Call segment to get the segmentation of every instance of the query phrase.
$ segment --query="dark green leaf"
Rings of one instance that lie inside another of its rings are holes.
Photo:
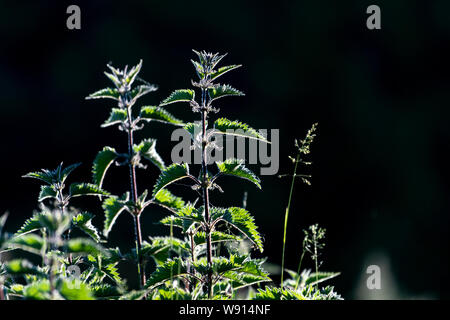
[[[208,91],[211,101],[224,97],[229,96],[242,96],[245,94],[244,93],[228,85],[220,85],[218,86],[213,88],[209,88]]]
[[[175,91],[171,93],[171,95],[160,103],[160,106],[168,105],[169,104],[179,102],[188,102],[192,101],[195,97],[195,93],[194,90],[188,89],[182,89],[178,90],[175,90]]]
[[[218,133],[230,135],[241,136],[247,138],[260,140],[269,143],[265,137],[259,133],[254,129],[245,124],[238,121],[232,121],[225,118],[218,118],[214,123],[214,128]]]
[[[85,183],[74,183],[70,185],[70,196],[72,197],[85,196],[94,196],[96,195],[101,196],[106,196],[110,195],[110,193],[101,189],[99,186],[93,184]]]
[[[223,162],[215,162],[221,174],[231,175],[248,180],[252,182],[261,190],[260,180],[254,173],[244,166],[245,161],[241,159],[228,159]]]
[[[160,107],[152,106],[143,106],[141,109],[139,117],[144,120],[149,121],[156,121],[177,125],[183,125],[182,121],[174,117],[174,116],[164,109]]]
[[[98,153],[94,161],[92,171],[94,184],[98,185],[101,189],[103,182],[104,178],[107,170],[117,157],[118,155],[115,149],[108,147],[104,147],[103,150]]]
[[[121,123],[127,120],[127,111],[126,109],[112,108],[109,117],[101,126],[102,127],[106,127]]]
[[[156,140],[154,139],[145,139],[138,145],[134,145],[134,149],[135,153],[137,153],[142,157],[148,160],[158,167],[161,171],[165,169],[165,165],[163,160],[162,159],[156,151]]]
[[[157,195],[159,191],[166,187],[168,185],[178,180],[185,178],[189,176],[189,168],[186,163],[180,164],[174,163],[162,171],[154,187],[153,192],[153,198]]]

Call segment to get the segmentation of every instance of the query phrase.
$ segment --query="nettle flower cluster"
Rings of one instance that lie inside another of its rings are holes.
[[[192,81],[193,89],[176,90],[157,106],[146,105],[137,107],[139,98],[158,89],[156,85],[150,84],[139,77],[142,67],[142,60],[134,67],[121,70],[109,65],[106,74],[113,85],[89,95],[86,99],[108,99],[116,102],[102,127],[116,127],[125,134],[127,149],[122,151],[107,145],[96,155],[92,168],[92,181],[88,183],[73,183],[67,186],[67,178],[81,164],[29,173],[25,177],[38,179],[42,184],[38,199],[41,207],[14,235],[4,232],[5,216],[0,219],[0,253],[20,250],[39,256],[41,263],[33,263],[23,258],[11,260],[0,264],[0,299],[236,299],[240,289],[273,281],[263,267],[265,260],[252,258],[252,249],[263,253],[263,242],[253,217],[245,208],[235,207],[222,208],[211,205],[210,198],[214,191],[223,191],[219,184],[221,176],[229,175],[248,180],[261,190],[261,180],[244,165],[244,160],[231,158],[223,161],[211,161],[211,152],[217,149],[213,138],[218,135],[236,135],[269,143],[263,135],[240,121],[223,118],[211,119],[220,110],[214,106],[216,101],[225,97],[242,96],[242,92],[229,85],[217,83],[223,75],[240,67],[240,65],[218,66],[225,55],[194,51],[198,59],[192,60],[198,80]],[[166,164],[156,150],[156,139],[150,138],[135,142],[135,133],[153,121],[183,127],[191,136],[193,148],[201,152],[201,163],[197,166],[181,163]],[[330,288],[323,291],[317,287],[317,283],[332,278],[337,274],[320,273],[316,262],[316,272],[290,272],[292,279],[288,280],[279,288],[268,286],[264,289],[248,290],[247,298],[262,299],[329,299],[338,298]],[[133,238],[136,248],[125,254],[118,248],[107,248],[108,238],[119,216],[127,212],[134,222]],[[167,209],[167,215],[158,222],[169,227],[170,235],[143,239],[141,217],[153,204]],[[104,211],[103,233],[92,224],[93,215],[87,211],[72,207],[72,199],[83,196],[97,196]],[[113,164],[127,169],[129,174],[128,186],[120,195],[113,195],[104,189],[106,173]],[[200,114],[199,121],[185,124],[163,108],[172,104],[186,102],[195,114]],[[136,266],[139,282],[139,288],[131,288],[127,281],[130,277],[121,277],[119,263],[131,260]],[[184,178],[198,198],[189,201],[175,195],[168,188]],[[161,172],[154,185],[141,187],[148,179],[138,180],[138,169],[148,169],[148,162]]]

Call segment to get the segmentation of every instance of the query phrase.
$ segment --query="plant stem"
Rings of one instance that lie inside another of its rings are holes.
[[[208,294],[208,298],[212,298],[212,256],[211,233],[211,225],[209,207],[209,195],[207,182],[208,178],[207,173],[207,152],[206,148],[207,144],[206,135],[206,120],[207,116],[206,105],[206,89],[202,87],[202,109],[201,113],[202,125],[202,187],[202,195],[205,213],[206,231],[205,229],[206,239],[207,259],[208,269],[207,282]]]
[[[284,229],[283,244],[282,256],[281,275],[281,286],[283,286],[284,276],[284,272],[285,252],[286,241],[287,227],[288,219],[291,202],[293,193],[294,184],[296,176],[297,166],[298,168],[298,163],[300,159],[300,153],[298,153],[296,159],[295,163],[294,172],[292,178],[288,203],[285,213]]]
[[[135,168],[133,145],[134,145],[132,112],[131,110],[131,106],[127,104],[128,131],[127,129],[128,137],[128,152],[129,160],[130,182],[131,192],[133,201],[136,206],[138,201],[137,188],[136,172]],[[140,280],[140,287],[143,288],[146,282],[145,271],[141,255],[142,241],[142,235],[140,221],[140,216],[141,212],[133,212],[134,220],[135,232],[136,250],[138,275]]]
[[[301,279],[300,275],[302,262],[305,254],[305,250],[303,248],[302,254],[300,258],[299,264],[298,267],[297,274],[299,277],[297,282],[296,283],[295,290],[297,290],[299,284]]]

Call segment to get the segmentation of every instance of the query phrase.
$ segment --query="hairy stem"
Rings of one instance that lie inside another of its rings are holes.
[[[202,195],[205,213],[206,231],[205,229],[206,239],[207,260],[208,266],[207,284],[208,292],[208,298],[212,298],[212,256],[211,233],[211,226],[209,206],[209,195],[207,182],[208,178],[207,173],[207,152],[206,148],[207,144],[206,129],[206,121],[207,117],[206,104],[206,89],[202,88],[202,110],[201,114],[202,126],[202,188]]]
[[[130,183],[131,193],[134,204],[137,204],[138,200],[137,189],[136,170],[134,160],[134,153],[133,149],[134,141],[133,132],[134,134],[131,106],[127,106],[128,130],[127,129],[128,137],[128,151],[129,161]],[[145,274],[145,270],[141,255],[142,241],[142,235],[140,221],[140,212],[133,212],[134,218],[136,250],[138,275],[140,280],[140,285],[142,289],[145,285],[146,279]]]
[[[282,256],[281,275],[281,286],[283,286],[284,276],[284,272],[285,252],[286,241],[287,227],[288,219],[291,203],[293,192],[296,175],[298,165],[300,158],[300,153],[298,153],[296,159],[295,163],[294,172],[292,178],[288,203],[285,213],[284,229],[283,242]]]

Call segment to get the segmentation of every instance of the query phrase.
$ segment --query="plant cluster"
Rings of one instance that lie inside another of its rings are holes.
[[[21,253],[20,257],[0,262],[0,299],[151,299],[155,300],[180,299],[316,299],[340,299],[331,287],[319,288],[317,284],[334,277],[338,274],[320,272],[318,259],[325,230],[313,225],[305,235],[302,257],[308,251],[315,263],[315,273],[305,270],[296,272],[288,271],[291,279],[281,281],[281,286],[277,288],[264,267],[266,259],[254,257],[253,250],[263,253],[263,242],[254,218],[245,207],[216,207],[209,201],[216,191],[223,192],[219,184],[221,177],[227,175],[247,180],[261,190],[261,180],[245,164],[243,159],[229,159],[212,163],[211,154],[218,147],[214,142],[215,135],[235,135],[270,143],[262,134],[242,122],[221,117],[214,120],[212,116],[219,112],[215,102],[225,97],[242,96],[242,92],[229,85],[218,83],[223,75],[240,67],[240,65],[218,66],[225,55],[194,51],[197,60],[191,60],[198,79],[192,82],[193,89],[175,90],[157,106],[136,106],[141,97],[156,90],[158,86],[150,84],[139,77],[143,61],[131,68],[119,69],[109,65],[106,74],[113,85],[89,95],[86,99],[108,99],[116,102],[102,128],[115,126],[126,135],[127,148],[124,152],[107,145],[96,155],[92,168],[92,180],[88,183],[67,183],[72,173],[80,164],[64,167],[62,163],[55,169],[32,172],[23,177],[38,179],[42,184],[38,198],[39,208],[14,235],[5,231],[6,214],[0,220],[0,251],[3,256]],[[136,142],[135,133],[153,121],[183,127],[191,136],[193,150],[201,154],[201,163],[197,168],[187,163],[173,163],[168,166],[156,150],[156,140],[150,137]],[[133,239],[136,248],[126,253],[108,246],[108,238],[119,216],[126,211],[134,222]],[[164,208],[168,214],[158,222],[169,229],[169,235],[144,238],[140,217],[155,205]],[[97,196],[105,213],[102,233],[92,222],[93,213],[73,207],[71,199],[84,196]],[[126,189],[118,196],[105,190],[105,177],[112,164],[128,169],[129,177]],[[185,102],[199,118],[197,122],[184,123],[166,110],[167,105]],[[147,161],[161,172],[151,189],[142,188],[142,181],[138,179],[138,170],[147,169]],[[136,266],[140,286],[132,288],[129,284],[129,276],[120,275],[120,264],[124,261],[132,261]],[[183,178],[198,198],[188,201],[173,194],[169,189]],[[304,141],[297,145],[299,153],[308,154],[315,126]],[[296,168],[301,159],[297,155]]]

